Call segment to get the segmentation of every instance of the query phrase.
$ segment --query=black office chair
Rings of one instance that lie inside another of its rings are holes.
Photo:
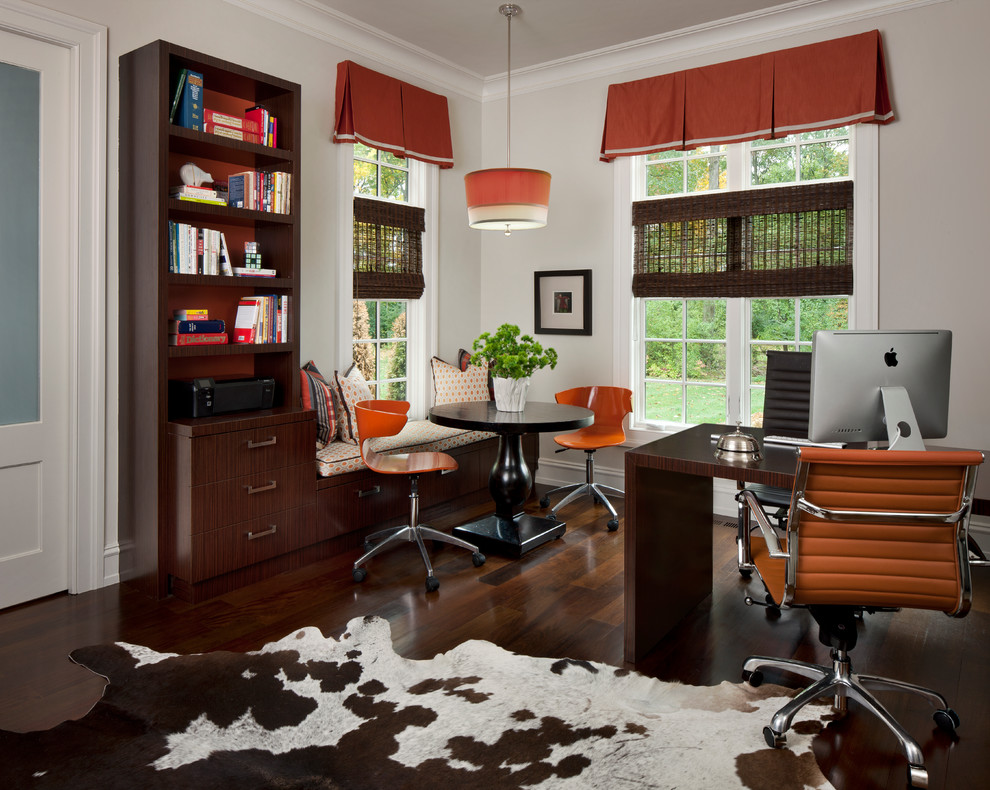
[[[807,438],[809,422],[811,356],[809,352],[768,350],[767,355],[763,425],[765,435]],[[781,531],[786,530],[787,513],[791,494],[791,490],[764,485],[740,483],[739,488],[753,492],[763,509]],[[741,495],[737,495],[738,521],[737,548],[739,573],[747,578],[751,577],[754,567],[749,548],[749,535],[751,527],[750,512]]]

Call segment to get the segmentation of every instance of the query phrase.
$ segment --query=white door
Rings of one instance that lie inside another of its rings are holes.
[[[71,376],[69,345],[74,343],[70,286],[72,277],[69,241],[72,228],[69,195],[76,183],[70,171],[69,52],[63,47],[0,30],[0,154],[0,171],[4,185],[0,192],[0,608],[68,589],[69,573],[68,531],[70,492],[70,402],[72,387],[65,385]]]

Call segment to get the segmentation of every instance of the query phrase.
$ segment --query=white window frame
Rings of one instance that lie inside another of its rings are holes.
[[[633,250],[632,202],[645,197],[645,172],[641,157],[626,157],[613,162],[613,228],[613,263],[616,274],[616,287],[613,292],[613,381],[634,391],[634,412],[628,418],[625,444],[635,446],[681,430],[684,426],[650,424],[644,419],[642,389],[637,377],[646,351],[638,332],[643,323],[643,301],[632,296]],[[850,129],[852,148],[850,174],[854,183],[854,293],[849,300],[849,328],[872,329],[878,328],[878,199],[879,134],[877,125],[861,124]],[[726,349],[726,374],[728,382],[736,382],[735,388],[730,385],[729,420],[737,419],[748,399],[748,388],[744,387],[747,341],[729,344]],[[729,299],[727,306],[727,335],[745,338],[746,317],[743,299]],[[730,152],[728,167],[728,190],[739,189],[746,183],[747,156]],[[744,151],[743,144],[735,144]]]
[[[430,359],[436,354],[438,318],[435,284],[438,265],[437,247],[439,167],[408,158],[409,179],[407,204],[425,208],[425,231],[422,238],[425,291],[420,299],[407,301],[407,370],[408,378],[406,398],[411,404],[410,419],[424,419],[431,404]],[[337,253],[337,369],[344,371],[352,364],[353,276],[353,250],[354,146],[350,144],[337,144],[337,161],[338,178],[337,205],[338,240]]]

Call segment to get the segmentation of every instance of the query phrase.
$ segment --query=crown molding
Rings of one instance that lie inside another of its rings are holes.
[[[695,55],[711,56],[741,46],[770,42],[795,33],[805,33],[951,1],[953,0],[796,0],[791,3],[691,27],[512,71],[513,93],[532,92],[646,68],[654,68]],[[504,98],[506,91],[505,74],[484,78],[436,55],[311,0],[224,0],[225,2],[337,46],[401,74],[411,76],[436,87],[482,102]]]

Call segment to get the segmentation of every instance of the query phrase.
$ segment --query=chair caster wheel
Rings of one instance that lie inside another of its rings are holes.
[[[768,746],[772,748],[780,748],[784,746],[786,742],[786,738],[784,734],[777,734],[769,725],[763,728],[764,738]]]
[[[545,516],[545,520],[552,522],[558,522],[559,520],[556,514],[552,511]]]
[[[940,730],[953,734],[961,722],[955,711],[949,708],[934,711],[933,719]]]
[[[619,526],[619,523],[617,519],[613,519],[607,522],[607,528],[609,532],[616,532]]]
[[[550,504],[550,500],[549,496],[545,496],[539,500],[539,504],[541,508],[547,508]]]
[[[741,577],[745,579],[750,579],[752,576],[752,570],[743,568],[740,568],[738,572]]]
[[[435,591],[439,588],[440,584],[438,579],[434,576],[428,576],[426,580],[426,588],[427,592],[431,592]]]
[[[752,687],[758,687],[763,684],[764,677],[762,671],[758,670],[755,670],[751,672],[747,671],[743,671],[742,676],[743,681],[747,683]]]
[[[371,541],[365,540],[363,543],[363,548],[364,552],[368,552],[373,548],[375,544]]]
[[[479,552],[473,552],[472,555],[472,560],[474,567],[481,567],[486,561],[486,556]]]
[[[354,581],[359,583],[364,581],[367,576],[367,570],[363,568],[355,568],[352,572],[352,577]]]
[[[928,788],[928,775],[926,769],[922,766],[909,764],[908,771],[909,786],[913,788],[919,788],[923,789]]]

